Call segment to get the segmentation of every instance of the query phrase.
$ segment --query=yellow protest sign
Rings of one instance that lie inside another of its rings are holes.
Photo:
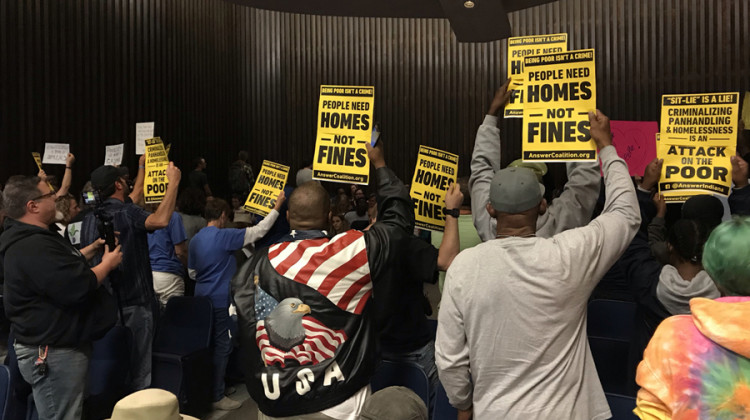
[[[567,45],[568,37],[567,33],[561,33],[557,34],[540,35],[516,37],[508,38],[507,45],[507,76],[512,79],[508,88],[511,92],[509,100],[504,109],[504,118],[521,118],[523,115],[523,108],[524,58],[527,56],[532,56],[562,52],[567,51]]]
[[[322,85],[320,93],[317,134],[313,166],[313,179],[346,183],[369,184],[369,159],[365,144],[370,141],[371,137],[374,102],[374,86],[334,86]]]
[[[268,160],[264,160],[258,176],[252,190],[249,194],[243,207],[247,211],[258,214],[266,217],[276,204],[276,200],[278,196],[284,188],[288,177],[289,167]]]
[[[144,190],[145,204],[159,203],[162,201],[167,190],[168,180],[166,172],[169,162],[162,140],[158,137],[145,140],[145,152],[146,158],[145,167]]]
[[[657,149],[657,156],[664,160],[658,191],[669,201],[682,201],[690,195],[712,193],[728,195],[731,187],[731,168],[730,157],[736,153],[736,138],[739,114],[739,93],[726,93],[663,95],[662,102],[661,131]]]
[[[36,152],[32,152],[32,156],[40,172],[41,170],[42,172],[42,161],[40,153]]]
[[[698,194],[709,194],[714,193],[728,196],[731,186],[731,168],[730,157],[736,153],[735,145],[706,145],[670,143],[663,140],[658,143],[658,157],[664,159],[659,187],[659,192],[664,195],[667,200],[673,202],[684,201],[683,197]]]
[[[168,157],[171,147],[171,143],[165,146],[165,152]]]
[[[455,181],[458,167],[458,155],[426,146],[420,146],[416,167],[412,181],[410,195],[414,201],[415,213],[415,225],[420,228],[442,232],[445,225],[445,216],[443,212],[445,205],[444,201],[447,189]]]
[[[31,152],[39,171],[42,171],[42,159],[40,153],[36,152]],[[55,191],[55,189],[51,183],[47,181],[47,184],[51,191]]]
[[[524,161],[597,161],[597,148],[590,135],[589,128],[588,112],[596,110],[595,50],[589,49],[554,54],[524,57],[524,86],[522,156]]]

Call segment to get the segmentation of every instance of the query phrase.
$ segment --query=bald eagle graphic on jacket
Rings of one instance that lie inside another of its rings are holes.
[[[265,327],[271,345],[280,350],[289,351],[296,346],[302,344],[306,337],[306,332],[302,322],[303,316],[310,313],[310,307],[297,298],[286,298],[280,302],[276,308],[265,318]]]

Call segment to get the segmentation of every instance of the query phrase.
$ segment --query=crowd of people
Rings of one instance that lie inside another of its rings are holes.
[[[228,168],[228,198],[215,197],[205,174],[206,160],[198,156],[186,178],[173,162],[167,168],[168,187],[161,203],[145,206],[143,195],[145,160],[142,156],[135,176],[125,167],[101,166],[90,172],[90,180],[82,189],[94,202],[79,201],[70,191],[75,156],[69,155],[61,185],[44,173],[12,176],[2,188],[0,259],[4,310],[21,374],[31,386],[40,419],[81,419],[91,343],[104,335],[118,320],[132,331],[130,391],[143,391],[151,386],[151,353],[160,314],[173,296],[205,296],[213,303],[213,359],[212,396],[216,410],[234,410],[241,406],[225,383],[227,364],[236,341],[247,386],[262,419],[294,417],[300,419],[427,418],[440,383],[460,418],[606,419],[611,415],[586,338],[587,305],[596,288],[606,288],[616,268],[624,275],[629,299],[638,305],[629,367],[634,390],[638,388],[636,414],[644,418],[739,418],[750,413],[750,332],[743,320],[750,312],[750,197],[747,161],[738,155],[731,158],[733,187],[726,212],[720,199],[707,195],[695,195],[682,206],[679,220],[667,222],[667,203],[656,191],[663,162],[655,158],[639,179],[632,179],[612,143],[608,117],[598,110],[589,113],[590,132],[602,163],[568,163],[566,188],[549,203],[544,183],[547,165],[517,161],[501,168],[501,138],[497,119],[508,99],[507,82],[499,88],[476,135],[469,176],[452,183],[445,195],[445,231],[438,235],[415,229],[414,204],[403,182],[387,166],[382,144],[366,147],[375,176],[372,185],[341,187],[312,180],[310,167],[301,169],[264,218],[241,208],[256,179],[246,151]],[[428,404],[400,386],[373,393],[368,385],[381,359],[417,363],[430,381]],[[427,316],[437,317],[436,335]],[[170,396],[152,395],[174,405]],[[133,398],[117,406],[126,411]]]

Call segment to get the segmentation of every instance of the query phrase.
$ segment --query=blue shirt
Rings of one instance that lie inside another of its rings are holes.
[[[195,296],[210,296],[215,308],[228,308],[230,301],[230,286],[231,280],[236,270],[236,261],[233,253],[244,246],[245,229],[220,229],[214,226],[209,226],[202,229],[191,239],[189,249],[189,268],[196,271],[196,279]]]
[[[145,223],[150,213],[131,203],[126,203],[114,198],[108,198],[101,206],[102,211],[111,218],[115,231],[119,233],[119,240],[123,256],[121,265],[107,277],[105,284],[112,292],[112,273],[117,273],[114,296],[119,299],[123,307],[150,305],[154,298],[153,281],[150,262],[147,234]],[[81,247],[85,247],[98,239],[99,235],[95,214],[93,211],[85,215],[82,225],[81,238]],[[94,266],[101,261],[101,256],[97,255],[91,262]]]
[[[148,234],[148,239],[151,267],[153,271],[160,272],[165,272],[182,276],[184,273],[184,268],[175,251],[175,245],[182,243],[187,239],[181,216],[177,212],[173,212],[167,227]]]

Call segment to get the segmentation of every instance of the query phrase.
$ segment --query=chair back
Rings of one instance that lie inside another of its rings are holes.
[[[634,388],[630,381],[628,371],[631,342],[634,339],[636,304],[632,302],[628,302],[609,300],[594,300],[589,303],[587,329],[589,344],[600,381],[605,392],[624,395],[631,394]]]
[[[10,372],[9,368],[4,365],[0,365],[0,420],[5,420],[7,417],[7,409],[9,401],[11,395]]]
[[[440,382],[436,391],[435,402],[432,415],[432,420],[455,420],[458,415],[457,409],[452,406],[449,401],[445,389]]]
[[[104,337],[92,343],[92,353],[89,365],[88,380],[88,390],[90,395],[98,395],[127,387],[130,373],[130,360],[132,341],[132,333],[129,328],[118,325],[109,330]]]
[[[605,393],[612,415],[612,420],[637,420],[638,418],[633,412],[633,410],[636,406],[636,399],[628,396],[608,393]]]
[[[209,348],[211,343],[213,312],[212,303],[208,297],[196,297],[176,296],[169,299],[165,311],[161,317],[160,325],[154,345],[154,352],[167,353],[182,355],[191,353],[202,348]]]
[[[373,393],[381,389],[391,386],[403,386],[408,388],[415,392],[425,403],[428,408],[430,407],[429,396],[429,381],[427,376],[421,366],[413,362],[384,360],[379,365],[375,372],[371,381],[371,388]]]

